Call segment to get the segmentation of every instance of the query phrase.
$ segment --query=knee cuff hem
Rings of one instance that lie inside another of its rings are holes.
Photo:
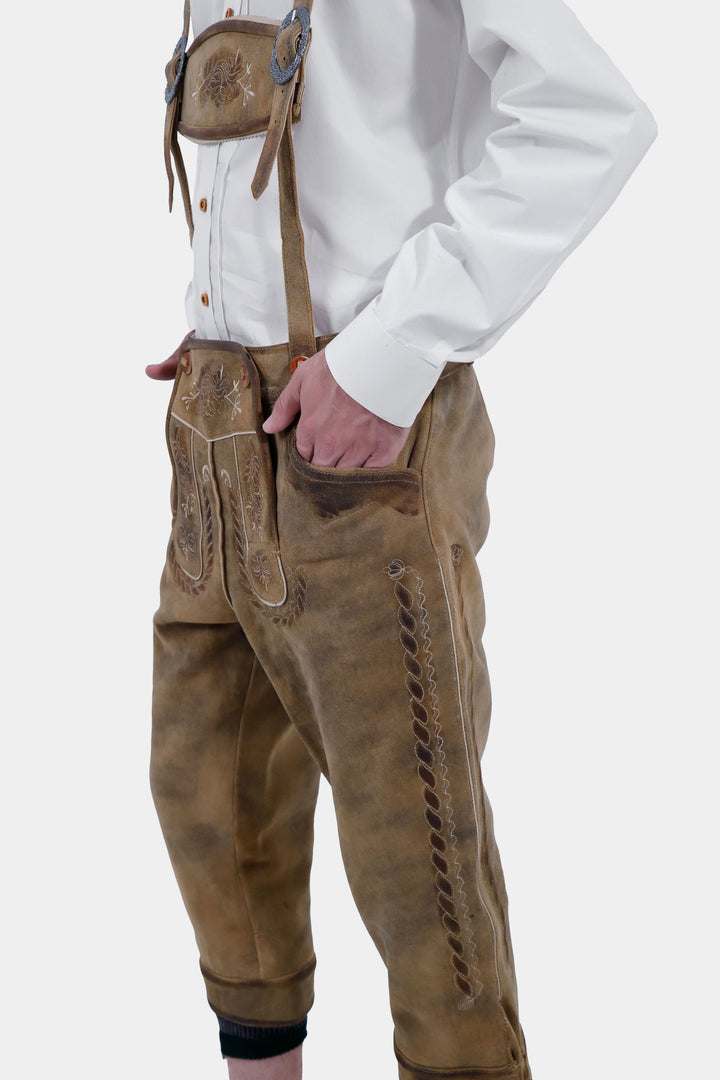
[[[255,977],[246,979],[221,976],[210,969],[201,961],[200,965],[206,986],[208,1003],[217,1016],[227,1018],[241,1025],[258,1026],[291,1026],[300,1022],[298,1018],[306,1018],[314,1002],[314,971],[317,959],[313,956],[311,960],[301,968],[280,977],[262,979]]]
[[[532,1076],[527,1058],[523,1057],[507,1067],[484,1068],[471,1066],[442,1068],[423,1066],[411,1061],[403,1055],[395,1043],[394,1050],[399,1066],[400,1080],[532,1080]]]

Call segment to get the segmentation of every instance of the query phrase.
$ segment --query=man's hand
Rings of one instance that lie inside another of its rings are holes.
[[[287,427],[300,410],[301,415],[296,430],[296,444],[300,455],[312,464],[324,467],[384,467],[397,457],[406,441],[410,428],[396,426],[374,414],[349,396],[334,379],[328,367],[323,349],[298,365],[286,386],[277,399],[272,412],[263,425],[265,433],[275,433]]]
[[[169,380],[174,379],[181,354],[185,348],[188,341],[194,332],[194,330],[188,332],[180,344],[168,359],[158,364],[154,364],[146,366],[145,371],[150,378],[157,380]]]

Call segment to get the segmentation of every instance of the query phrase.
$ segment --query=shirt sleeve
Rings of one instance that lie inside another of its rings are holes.
[[[443,201],[452,221],[431,223],[405,241],[392,263],[381,291],[326,347],[326,358],[333,377],[350,396],[383,419],[400,426],[410,426],[448,361],[472,361],[486,353],[537,297],[556,270],[610,206],[658,134],[651,111],[562,0],[461,0],[468,51],[490,81],[490,105],[500,123],[487,138],[479,165],[449,184]]]

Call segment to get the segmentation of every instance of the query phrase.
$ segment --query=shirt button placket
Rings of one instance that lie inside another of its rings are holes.
[[[223,340],[229,340],[230,336],[226,324],[223,301],[222,258],[222,219],[224,192],[228,165],[238,146],[237,142],[226,141],[216,144],[217,151],[212,182],[212,193],[208,212],[209,228],[208,264],[205,272],[210,274],[209,302],[215,328],[215,336]]]
[[[220,336],[216,325],[211,268],[212,232],[212,219],[215,177],[217,169],[217,144],[205,144],[198,147],[196,192],[194,207],[195,230],[193,243],[197,304],[198,302],[198,328],[203,337],[216,338]]]

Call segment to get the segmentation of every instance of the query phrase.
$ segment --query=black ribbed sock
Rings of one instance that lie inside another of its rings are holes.
[[[285,1053],[301,1044],[307,1034],[307,1017],[295,1025],[282,1025],[261,1027],[241,1024],[218,1016],[220,1044],[222,1057],[257,1059],[269,1057]]]

